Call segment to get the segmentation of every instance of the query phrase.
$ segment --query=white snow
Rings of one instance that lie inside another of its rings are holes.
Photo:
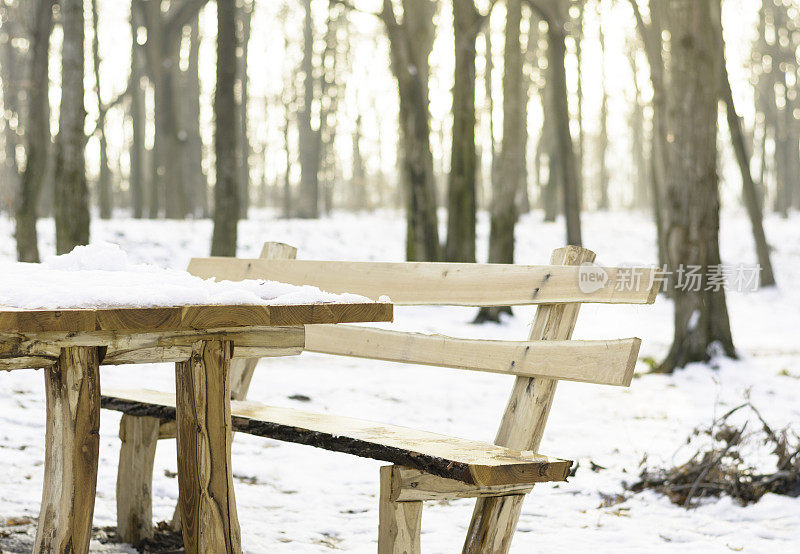
[[[786,220],[768,216],[765,229],[772,245],[779,288],[751,293],[728,292],[728,301],[733,334],[742,359],[694,365],[671,376],[649,375],[636,378],[629,389],[565,382],[560,383],[540,451],[545,454],[576,460],[580,469],[568,483],[538,485],[525,502],[511,552],[518,554],[533,552],[779,553],[795,551],[800,537],[800,499],[768,495],[756,504],[743,508],[723,498],[689,512],[652,493],[635,495],[621,504],[602,508],[603,496],[622,493],[622,482],[635,480],[645,455],[649,464],[669,463],[682,456],[681,446],[693,428],[711,421],[749,396],[773,428],[800,422],[800,286],[800,214]],[[246,552],[322,553],[337,549],[359,553],[376,552],[379,462],[238,434],[233,445],[233,467],[243,547]],[[254,377],[249,398],[263,403],[365,418],[491,442],[512,384],[506,376],[307,354],[297,357],[263,359]],[[318,221],[283,220],[268,212],[256,211],[240,227],[240,257],[256,257],[265,239],[297,245],[300,258],[401,261],[404,251],[405,228],[399,213],[340,214]],[[37,516],[41,494],[45,427],[42,371],[22,370],[0,374],[0,517]],[[93,222],[92,239],[118,243],[133,261],[184,270],[190,257],[207,255],[211,229],[209,221],[114,220]],[[643,340],[640,358],[661,358],[669,347],[672,331],[672,305],[661,297],[651,306],[583,305],[574,338],[598,339],[640,336]],[[654,231],[648,214],[600,213],[583,217],[585,245],[596,252],[602,265],[655,263]],[[518,309],[503,325],[472,326],[473,308],[398,307],[393,328],[449,334],[455,336],[518,340],[526,337],[533,309]],[[473,510],[471,500],[425,504],[422,545],[426,553],[458,552]],[[102,411],[98,491],[94,521],[97,526],[114,525],[119,413]],[[540,212],[523,217],[517,229],[517,263],[542,264],[564,240],[563,222],[543,223]],[[169,364],[103,367],[102,387],[174,389],[174,370]],[[175,441],[160,442],[154,467],[154,516],[158,521],[171,518],[177,495]],[[726,264],[755,263],[748,219],[739,212],[722,214],[722,259]],[[13,222],[0,217],[0,259],[14,259]],[[53,252],[53,221],[39,222],[42,252]],[[487,253],[488,220],[480,214],[478,252]],[[298,393],[311,397],[308,403],[288,398]],[[607,469],[591,471],[589,460]]]
[[[53,309],[176,306],[181,305],[286,305],[340,302],[347,303],[370,302],[368,298],[359,295],[327,293],[314,286],[300,286],[267,280],[221,281],[196,277],[182,270],[161,268],[153,264],[133,262],[117,244],[100,242],[76,247],[72,252],[59,256],[52,256],[41,264],[0,261],[0,306],[24,309]]]

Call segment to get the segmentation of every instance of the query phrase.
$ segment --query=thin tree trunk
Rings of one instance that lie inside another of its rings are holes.
[[[97,183],[100,217],[106,220],[111,218],[113,205],[111,175],[108,156],[108,146],[105,128],[106,109],[103,104],[100,86],[100,71],[99,38],[99,16],[97,6],[97,0],[91,0],[93,37],[92,38],[92,50],[93,70],[95,82],[95,94],[98,110],[98,117],[97,124],[99,136],[100,163],[98,185]]]
[[[598,15],[601,19],[599,26],[599,38],[601,62],[601,95],[600,118],[600,128],[598,142],[599,180],[599,197],[598,208],[606,211],[609,207],[609,175],[607,163],[607,153],[609,144],[608,133],[608,96],[606,87],[605,37],[602,22],[602,14],[599,2],[598,5]]]
[[[136,8],[136,0],[132,0],[131,7],[131,30],[132,34],[131,47],[131,75],[130,100],[128,118],[131,122],[132,134],[132,140],[129,148],[130,170],[129,184],[130,188],[132,212],[134,218],[142,218],[144,214],[145,199],[144,197],[147,186],[145,175],[145,160],[146,156],[145,137],[146,120],[145,101],[145,91],[142,81],[144,74],[144,62],[142,46],[137,43],[140,17]]]
[[[84,17],[82,0],[61,0],[62,26],[63,30],[61,101],[59,121],[59,130],[56,141],[55,196],[56,249],[59,255],[71,251],[75,246],[88,244],[90,223],[89,202],[86,178],[84,150],[86,139],[84,132],[85,109],[84,102]]]
[[[254,5],[252,0],[243,3],[238,10],[241,22],[241,40],[239,62],[239,74],[241,95],[239,106],[239,126],[241,159],[239,180],[240,194],[240,219],[247,219],[249,206],[250,174],[250,168],[249,164],[252,151],[248,133],[248,127],[249,83],[247,71],[247,61],[252,19]]]
[[[439,261],[441,249],[439,239],[437,217],[436,186],[430,140],[430,118],[428,98],[428,58],[432,48],[434,36],[433,17],[437,6],[430,0],[403,0],[404,17],[401,24],[396,20],[391,0],[384,0],[381,16],[386,28],[390,44],[391,68],[398,85],[400,141],[399,163],[407,222],[406,257],[408,261]]]
[[[200,129],[200,96],[202,92],[199,75],[199,55],[201,40],[199,29],[199,17],[195,17],[190,25],[188,61],[186,71],[182,73],[183,105],[183,127],[185,134],[185,164],[184,173],[187,178],[187,191],[191,191],[187,198],[189,213],[206,217],[210,215],[208,200],[208,181],[203,166],[203,144]]]
[[[499,263],[510,264],[514,263],[514,232],[517,219],[517,206],[516,197],[522,177],[524,157],[523,136],[525,121],[522,116],[527,98],[523,86],[523,60],[520,42],[521,8],[521,0],[506,0],[506,14],[503,86],[503,133],[497,179],[493,179],[488,263]],[[490,321],[499,321],[501,313],[511,313],[510,307],[491,307],[480,309],[475,322]]]
[[[694,2],[683,0],[670,0],[667,15],[667,29],[671,38],[670,49],[670,84],[666,94],[667,111],[666,130],[672,139],[669,143],[667,171],[668,231],[667,241],[670,269],[679,277],[673,282],[674,314],[674,337],[672,347],[658,371],[668,372],[692,362],[709,360],[715,349],[729,356],[735,356],[723,286],[714,286],[709,276],[721,265],[719,249],[719,198],[717,168],[717,122],[720,76],[720,58],[717,44],[709,30],[713,24],[711,2]],[[686,277],[692,269],[700,274],[697,284]]]
[[[53,0],[37,0],[31,49],[32,53],[28,94],[28,106],[26,124],[26,166],[21,181],[16,209],[16,236],[18,260],[24,262],[39,262],[38,242],[36,229],[38,197],[45,174],[51,137],[49,127],[48,65],[49,61],[49,40],[53,25],[52,12]]]
[[[453,119],[450,173],[448,183],[448,220],[445,259],[452,262],[475,262],[476,202],[476,182],[477,160],[475,140],[475,118],[476,40],[479,29],[480,16],[471,0],[453,0],[455,56],[452,114]]]
[[[238,218],[240,213],[239,202],[240,189],[237,182],[239,163],[237,155],[237,109],[234,90],[237,76],[237,60],[236,11],[235,0],[217,0],[217,53],[216,88],[214,101],[216,173],[214,222],[211,256],[236,256]]]
[[[719,50],[718,55],[721,67],[721,95],[726,107],[727,120],[732,142],[742,179],[742,195],[750,220],[755,243],[758,262],[761,268],[760,282],[762,286],[772,286],[776,284],[769,253],[769,248],[764,231],[762,209],[758,197],[757,188],[753,180],[750,165],[750,158],[746,148],[743,130],[741,121],[737,114],[735,106],[725,59],[725,47],[722,32],[721,15],[718,10],[714,15],[714,29]],[[713,7],[718,8],[718,4],[714,2]]]
[[[577,173],[576,162],[570,130],[570,121],[566,80],[565,57],[566,53],[565,34],[559,23],[552,21],[548,21],[548,44],[549,66],[553,69],[549,76],[553,79],[553,109],[556,126],[556,137],[559,153],[558,157],[559,167],[563,180],[563,201],[568,245],[582,246],[580,213],[581,209],[578,177]]]
[[[312,125],[312,113],[315,90],[315,79],[313,73],[313,22],[311,4],[311,0],[304,0],[303,56],[301,64],[301,71],[303,75],[303,105],[297,116],[299,145],[298,146],[301,169],[300,189],[297,205],[297,216],[304,218],[319,218],[319,186],[320,144],[319,128],[315,130]]]

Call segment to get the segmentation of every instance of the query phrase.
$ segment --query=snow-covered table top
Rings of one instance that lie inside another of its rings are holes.
[[[0,332],[124,330],[152,330],[201,329],[263,325],[286,325],[391,320],[392,306],[388,301],[375,302],[360,295],[328,293],[312,286],[300,286],[265,280],[225,281],[204,280],[181,271],[130,262],[126,254],[116,245],[105,243],[78,247],[68,254],[51,258],[41,264],[0,262]]]

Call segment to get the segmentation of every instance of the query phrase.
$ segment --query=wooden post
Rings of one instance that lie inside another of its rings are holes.
[[[517,377],[495,440],[496,444],[520,450],[538,451],[552,403],[557,383],[555,379]],[[521,495],[478,498],[463,550],[467,554],[500,554],[508,552],[525,496]],[[529,340],[566,340],[571,338],[580,305],[579,303],[543,304],[538,307],[534,320]],[[550,260],[550,265],[577,265],[594,260],[595,254],[590,250],[574,246],[568,246],[554,250]]]
[[[382,466],[380,470],[379,528],[378,547],[378,554],[419,554],[421,550],[420,541],[422,505],[422,501],[396,502],[393,498],[392,483],[395,466]]]
[[[240,532],[236,509],[231,466],[231,443],[232,439],[229,370],[233,342],[224,340],[205,340],[194,343],[190,360],[176,363],[176,400],[177,450],[180,518],[186,554],[207,553],[241,553]]]
[[[160,426],[160,420],[156,418],[133,416],[124,414],[120,424],[120,433],[121,445],[117,478],[116,494],[117,512],[117,533],[123,541],[134,545],[153,536],[152,493],[153,467]]]
[[[99,448],[100,391],[99,378],[99,352],[97,347],[76,346],[62,349],[57,363],[45,370],[46,405],[47,413],[44,488],[34,549],[36,553],[88,552],[95,498]]]
[[[244,359],[237,359],[232,361],[230,370],[231,380],[231,391],[232,399],[237,400],[245,400],[252,378],[254,372],[259,360],[258,358]],[[297,252],[296,248],[286,244],[275,242],[265,242],[259,257],[265,259],[295,259]]]

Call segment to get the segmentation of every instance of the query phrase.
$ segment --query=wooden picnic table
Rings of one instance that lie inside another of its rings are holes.
[[[252,358],[299,354],[305,345],[304,325],[337,323],[392,321],[392,304],[383,302],[288,305],[192,305],[140,308],[32,310],[0,307],[0,369],[44,368],[47,412],[44,488],[34,552],[88,552],[97,480],[101,394],[99,365],[175,362],[179,506],[186,552],[241,552],[240,534],[232,482],[231,459],[231,420],[229,366],[232,357]]]

